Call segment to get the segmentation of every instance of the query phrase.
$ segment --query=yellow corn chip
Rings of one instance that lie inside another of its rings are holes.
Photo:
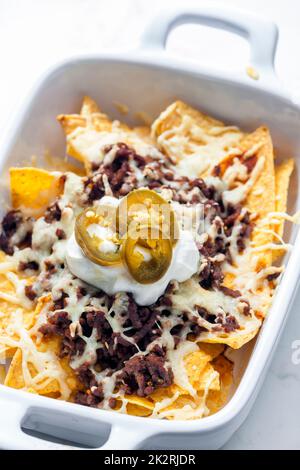
[[[7,375],[5,379],[5,385],[17,389],[26,389],[26,384],[24,378],[23,372],[22,357],[22,350],[18,349],[13,358],[8,371]],[[59,392],[59,385],[56,380],[52,380],[52,381],[42,388],[37,388],[36,392],[42,395],[47,395],[50,393],[55,393]],[[28,369],[31,376],[34,377],[37,373],[33,365],[29,363],[28,365]],[[29,390],[36,390],[32,386]]]
[[[272,261],[272,250],[267,248],[273,241],[273,226],[267,223],[267,217],[269,213],[275,211],[275,174],[273,145],[269,130],[267,127],[262,126],[252,133],[245,136],[241,141],[238,147],[241,153],[239,156],[235,155],[229,155],[220,162],[219,166],[222,174],[233,163],[235,158],[239,158],[246,162],[248,158],[254,158],[262,163],[262,169],[247,196],[244,205],[251,213],[256,215],[255,227],[251,237],[252,244],[255,249],[259,247],[265,247],[263,250],[255,252],[256,266],[257,273],[262,269],[271,265]],[[232,281],[227,278],[225,285]]]
[[[78,128],[82,128],[86,127],[86,119],[82,116],[75,114],[72,114],[68,115],[60,115],[56,118],[61,125],[63,129],[66,136],[68,136],[78,129]],[[72,156],[71,152],[70,152],[67,147],[67,153]]]
[[[197,344],[199,345],[201,351],[209,356],[210,356],[210,361],[216,358],[221,355],[224,351],[225,348],[223,344],[216,344],[202,343],[202,342]]]
[[[41,216],[45,210],[61,193],[63,188],[61,180],[57,175],[38,168],[26,168],[10,168],[10,180],[12,204],[14,208],[22,208],[28,215]]]
[[[145,398],[139,397],[135,395],[125,395],[125,400],[126,398],[127,402],[138,407],[146,408],[147,409],[152,410],[154,406],[153,404],[154,403],[149,400]]]
[[[206,403],[211,415],[220,410],[227,402],[230,395],[230,391],[232,387],[233,381],[233,364],[228,359],[221,355],[213,361],[213,365],[214,369],[218,371],[220,376],[220,391],[211,390],[209,391]]]
[[[18,298],[16,295],[16,290],[12,282],[8,280],[4,273],[0,273],[0,356],[7,359],[12,358],[16,351],[16,347],[10,346],[10,341],[6,340],[18,340],[18,337],[10,332],[11,324],[15,322],[15,317],[18,311],[22,312],[23,324],[25,328],[29,329],[34,323],[35,313],[30,310],[26,310],[23,306],[18,304]],[[0,252],[0,263],[10,262],[8,260],[2,252]],[[33,282],[33,278],[27,278],[25,282],[27,284]],[[22,276],[18,274],[18,277],[21,282]]]
[[[174,394],[178,392],[184,394],[182,393],[187,393],[181,389],[180,389],[177,385],[173,384],[168,387],[160,388],[157,389],[148,397],[156,403],[161,401],[165,399],[165,398],[169,398],[173,396]]]
[[[224,344],[234,349],[239,349],[245,344],[252,340],[257,334],[260,328],[256,328],[251,331],[246,333],[244,333],[239,331],[235,331],[230,333],[226,336],[210,336],[209,333],[207,337],[203,336],[201,339],[202,342],[206,342],[211,344],[215,344],[219,343]]]
[[[198,406],[202,399],[204,393],[208,390],[220,391],[219,374],[215,375],[215,370],[211,363],[212,359],[222,352],[224,348],[222,345],[213,346],[209,345],[201,344],[206,351],[200,349],[186,355],[184,362],[188,378],[198,395],[192,396],[185,390],[175,384],[168,387],[155,390],[149,398],[157,404],[163,405],[158,413],[166,413],[166,417],[171,420],[173,416],[172,411],[169,417],[169,411],[182,409],[185,405],[189,405],[189,412],[192,416],[193,412],[192,410]],[[169,400],[172,403],[168,404]]]
[[[161,150],[169,156],[176,160],[180,170],[188,176],[194,177],[209,173],[215,165],[234,149],[244,134],[237,128],[232,126],[226,127],[222,122],[215,119],[200,112],[181,101],[176,101],[167,108],[155,121],[152,126],[152,134]]]
[[[222,122],[202,113],[183,102],[179,100],[170,105],[167,109],[162,112],[152,125],[152,131],[156,137],[157,137],[164,133],[164,132],[174,130],[181,127],[184,117],[187,116],[192,120],[192,123],[197,125],[201,129],[209,134],[212,128],[217,128],[225,126]]]
[[[134,404],[130,403],[128,403],[126,407],[126,410],[129,415],[132,415],[142,417],[146,417],[151,415],[152,413],[152,409]]]
[[[5,366],[1,364],[0,367],[0,384],[4,384],[6,374],[6,370]],[[1,355],[0,357],[0,362],[1,360]]]
[[[98,141],[101,145],[101,133],[111,132],[113,124],[111,120],[104,114],[100,110],[95,102],[90,97],[86,96],[84,98],[80,114],[60,115],[56,118],[61,124],[67,138],[67,154],[84,163],[88,171],[89,170],[90,160],[90,153],[94,154],[96,151]],[[122,129],[128,129],[126,125],[122,125]]]
[[[15,354],[11,362],[7,375],[6,375],[4,384],[13,388],[19,389],[24,387],[24,383],[22,367],[22,353],[20,349],[18,349]]]
[[[273,146],[270,134],[267,127],[261,127],[253,133],[247,136],[241,143],[241,149],[246,152],[259,145],[257,152],[255,152],[257,159],[264,158],[264,165],[263,170],[257,180],[249,194],[245,202],[245,206],[249,209],[251,213],[255,213],[259,216],[256,221],[256,226],[253,232],[251,239],[255,247],[267,245],[273,241],[273,234],[261,230],[269,230],[274,227],[265,224],[265,219],[267,215],[275,210],[275,180],[274,157]],[[272,261],[272,251],[266,248],[258,256],[257,267],[257,271],[271,265]]]
[[[24,368],[22,360],[23,358],[21,349],[18,349],[15,354],[10,365],[5,381],[5,385],[17,389],[23,389],[27,391],[33,391],[38,394],[54,398],[58,398],[63,394],[58,380],[48,377],[44,377],[39,381],[29,386],[27,385],[27,381],[24,376],[24,370],[26,370],[26,374],[29,374],[29,379],[34,379],[38,372],[32,363],[28,362]],[[77,380],[73,371],[65,359],[58,361],[58,358],[57,361],[65,372],[65,376],[64,381],[71,391],[79,390],[81,387]],[[48,341],[43,343],[37,348],[40,352],[53,351],[56,357],[58,352],[57,347],[57,341]]]
[[[198,391],[205,390],[208,382],[213,371],[213,367],[209,363],[213,358],[208,354],[203,351],[199,350],[194,352],[187,355],[185,359],[185,367],[187,372],[188,378],[194,389]],[[210,386],[211,389],[219,390],[219,381],[217,376]]]
[[[89,173],[93,162],[99,163],[103,157],[102,153],[102,149],[110,143],[124,142],[131,146],[135,147],[137,151],[146,145],[153,144],[150,134],[150,129],[145,126],[132,129],[125,124],[118,121],[112,121],[103,113],[99,109],[96,103],[90,97],[85,97],[82,106],[80,115],[75,114],[69,115],[61,115],[57,118],[61,125],[67,138],[67,154],[84,163],[87,173]]]
[[[279,164],[275,169],[275,193],[276,197],[275,202],[275,208],[276,212],[285,213],[287,210],[287,204],[288,194],[290,179],[294,169],[295,163],[293,159],[289,159]],[[285,219],[281,219],[279,223],[274,226],[274,231],[281,237],[283,236]],[[285,254],[285,250],[280,250],[273,253],[273,263]]]
[[[35,378],[38,372],[34,365],[29,360],[24,364],[22,352],[22,343],[20,343],[21,347],[17,348],[10,365],[5,381],[5,385],[19,389],[31,390],[42,395],[49,396],[56,398],[60,396],[61,392],[59,380],[48,377],[43,377],[34,384],[28,384],[28,378]],[[63,370],[65,374],[64,380],[71,391],[81,389],[74,372],[70,367],[66,358],[59,360],[58,358],[60,339],[56,338],[49,340],[44,340],[36,344],[33,337],[34,348],[40,353],[53,352],[52,359],[53,363],[57,362]],[[35,322],[42,310],[49,301],[51,296],[48,294],[39,299],[35,311],[31,313],[27,319],[23,313],[23,328],[24,332],[34,326]],[[14,338],[18,341],[17,335],[11,336],[7,334],[7,340]],[[24,373],[29,374],[26,379]],[[0,335],[0,343],[2,337]],[[5,335],[3,339],[5,342]]]
[[[100,113],[100,110],[96,102],[88,96],[84,96],[80,113],[80,115],[86,118],[88,118],[94,114]]]
[[[276,196],[275,207],[276,212],[287,212],[287,202],[289,186],[290,179],[294,169],[295,163],[293,159],[289,159],[278,165],[275,169],[275,192]],[[275,231],[282,237],[284,229],[284,221],[283,218],[281,223],[275,227]]]
[[[179,410],[183,410],[182,418],[185,414],[184,411],[187,407],[192,410],[196,408],[199,400],[197,399],[198,397],[194,398],[188,395],[181,395],[171,404],[161,409],[159,414],[163,415],[165,414],[167,419],[172,419],[176,418],[176,416]]]

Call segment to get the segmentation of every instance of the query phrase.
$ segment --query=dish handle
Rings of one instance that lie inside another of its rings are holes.
[[[196,23],[229,31],[239,35],[247,39],[250,44],[250,63],[253,73],[249,73],[244,75],[243,79],[259,78],[258,82],[262,85],[275,91],[281,89],[280,83],[274,68],[274,62],[278,39],[278,28],[276,24],[256,16],[237,9],[230,9],[214,6],[216,7],[177,8],[167,9],[162,11],[151,21],[142,37],[141,42],[143,49],[164,51],[168,35],[176,27],[188,23]]]
[[[49,436],[45,434],[41,437],[25,432],[23,427],[24,419],[29,416],[31,407],[26,404],[23,400],[7,399],[4,392],[0,396],[0,419],[1,423],[0,432],[0,448],[14,450],[82,450],[86,448],[85,442],[81,444],[80,441],[73,445],[61,441],[61,433],[52,432]],[[143,442],[156,434],[151,428],[146,429],[143,421],[141,424],[129,428],[127,424],[117,423],[111,423],[110,430],[107,440],[99,447],[92,447],[92,450],[134,450],[139,448]],[[70,434],[68,427],[67,420],[64,420],[64,431],[67,440]],[[47,416],[51,411],[46,407],[44,412]],[[38,410],[42,410],[41,405]],[[64,416],[62,412],[62,421]]]

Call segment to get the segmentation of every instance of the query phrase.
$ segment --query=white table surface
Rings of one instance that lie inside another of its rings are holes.
[[[103,48],[127,48],[136,46],[141,33],[150,17],[164,6],[179,4],[189,4],[196,5],[213,2],[209,1],[143,0],[0,0],[0,48],[1,52],[0,101],[1,105],[0,120],[0,141],[5,138],[6,125],[15,114],[18,105],[24,98],[38,76],[48,67],[58,61],[75,54],[96,52]],[[300,449],[300,354],[293,359],[293,344],[300,339],[300,291],[295,302],[287,325],[262,390],[247,420],[226,445],[224,449]],[[300,57],[299,53],[300,33],[299,23],[300,13],[300,2],[295,0],[219,0],[218,4],[234,6],[258,13],[277,22],[280,28],[280,39],[276,61],[277,72],[283,83],[296,100],[300,100]],[[246,67],[248,59],[246,43],[223,32],[214,32],[191,26],[177,30],[170,39],[169,46],[173,53],[182,54],[200,62],[212,64],[217,63],[225,67]],[[230,48],[230,54],[226,54]]]

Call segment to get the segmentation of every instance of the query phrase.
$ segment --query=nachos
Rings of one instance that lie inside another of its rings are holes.
[[[74,170],[74,164],[48,170],[32,167],[10,168],[11,208],[2,219],[0,241],[0,357],[5,359],[0,375],[7,386],[92,407],[140,416],[167,419],[196,419],[215,413],[227,402],[232,392],[234,365],[228,358],[231,349],[240,349],[257,335],[270,306],[283,269],[278,261],[289,247],[283,240],[284,221],[294,219],[286,214],[289,182],[294,166],[292,158],[275,167],[272,139],[268,128],[262,127],[251,133],[243,132],[235,126],[227,126],[180,101],[175,102],[159,115],[150,127],[131,128],[118,121],[111,121],[90,97],[85,97],[79,114],[61,115],[57,117],[66,137],[66,155],[84,168],[84,172]]]

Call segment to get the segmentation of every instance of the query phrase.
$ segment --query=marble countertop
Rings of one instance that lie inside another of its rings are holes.
[[[188,3],[183,0],[74,0],[1,0],[0,13],[1,74],[0,101],[1,105],[0,122],[0,139],[4,139],[6,126],[14,116],[19,102],[23,100],[37,77],[48,67],[58,61],[75,54],[96,52],[104,48],[124,48],[135,47],[150,16],[158,12],[164,6]],[[224,449],[300,449],[300,291],[297,296],[284,332],[261,392],[247,420],[224,447]],[[300,12],[300,2],[296,0],[219,0],[218,4],[235,6],[258,13],[277,22],[280,28],[280,38],[276,60],[276,68],[283,85],[293,96],[295,100],[300,101],[300,61],[298,47],[300,40],[299,18]],[[247,63],[248,48],[244,40],[232,37],[222,31],[214,32],[194,26],[179,28],[177,32],[171,35],[169,46],[172,51],[203,63],[213,65],[217,61],[219,66],[244,67]],[[194,0],[189,3],[196,6],[206,2],[201,0]],[[230,47],[230,59],[228,53],[226,47]],[[205,35],[205,41],[201,40]]]

